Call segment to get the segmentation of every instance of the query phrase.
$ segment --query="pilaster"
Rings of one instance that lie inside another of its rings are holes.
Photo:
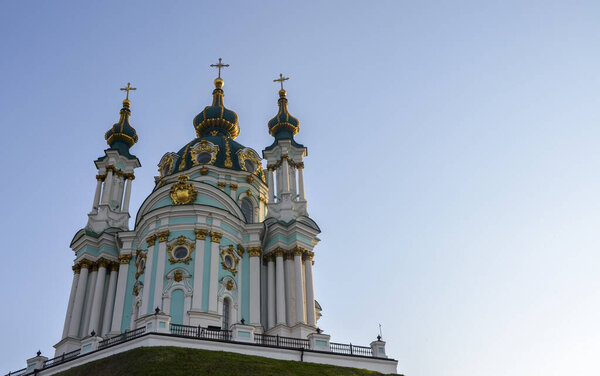
[[[121,333],[122,318],[123,314],[124,306],[129,265],[131,260],[131,254],[119,255],[119,265],[117,281],[117,287],[115,296],[115,300],[112,317],[111,329],[110,334],[116,334]]]

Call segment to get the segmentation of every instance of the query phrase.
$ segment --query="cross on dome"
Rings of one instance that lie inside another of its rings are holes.
[[[281,90],[284,90],[283,86],[283,82],[288,80],[291,78],[287,77],[284,77],[283,74],[280,73],[280,78],[278,79],[273,80],[273,82],[280,82],[281,86]]]
[[[218,64],[212,64],[209,66],[213,67],[217,67],[218,69],[218,78],[220,78],[221,70],[221,68],[225,67],[229,67],[231,65],[227,64],[222,64],[222,58],[219,58],[219,60]]]
[[[128,86],[124,88],[120,88],[121,91],[126,91],[126,100],[128,100],[128,96],[130,91],[133,90],[137,90],[137,88],[132,88],[130,82],[128,82],[127,85]]]

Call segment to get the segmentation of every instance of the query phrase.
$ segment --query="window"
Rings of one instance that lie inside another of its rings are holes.
[[[174,258],[179,259],[185,259],[188,255],[189,251],[186,247],[180,246],[173,251]]]
[[[210,162],[212,158],[212,157],[211,153],[207,152],[202,152],[196,155],[196,161],[200,164],[206,164]]]
[[[253,219],[253,206],[251,200],[247,198],[243,198],[241,202],[241,209],[247,223],[252,223]]]
[[[223,311],[222,315],[223,321],[222,319],[223,325],[223,329],[227,330],[229,329],[230,321],[230,299],[226,297],[223,301]]]
[[[244,162],[244,165],[247,171],[250,172],[254,172],[256,168],[254,164],[251,160],[246,159]]]
[[[229,268],[233,268],[233,259],[230,255],[226,255],[224,258],[224,262],[227,267]]]

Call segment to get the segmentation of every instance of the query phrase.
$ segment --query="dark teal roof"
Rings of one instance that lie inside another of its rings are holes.
[[[126,99],[123,102],[123,107],[120,111],[120,120],[112,126],[105,134],[105,138],[110,148],[118,150],[125,155],[129,155],[129,148],[135,144],[139,140],[136,131],[129,123],[129,116],[131,115],[130,106],[130,101]]]
[[[288,105],[288,101],[286,97],[286,91],[282,89],[279,92],[280,97],[278,101],[279,110],[276,116],[268,122],[269,133],[277,139],[293,139],[293,136],[299,132],[299,120],[291,115],[289,114],[287,106]]]
[[[224,82],[220,77],[215,80],[215,88],[213,91],[213,102],[211,106],[204,107],[206,108],[194,118],[193,123],[198,137],[220,134],[234,139],[239,135],[240,129],[238,123],[238,117],[235,112],[225,108],[223,101],[224,93],[222,89]]]

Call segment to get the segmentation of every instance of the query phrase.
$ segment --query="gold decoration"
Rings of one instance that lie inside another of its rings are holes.
[[[96,271],[97,273],[98,269],[98,264],[97,262],[93,262],[91,265],[91,268],[92,272]]]
[[[303,260],[308,260],[312,261],[312,260],[314,256],[314,252],[310,251],[306,251],[303,255]]]
[[[300,162],[296,163],[296,168],[298,169],[302,169],[304,168],[304,164],[303,162]]]
[[[166,242],[168,239],[168,235],[169,237],[170,232],[171,231],[167,230],[162,232],[157,233],[157,235],[160,243],[161,242]]]
[[[183,278],[183,273],[179,270],[177,270],[174,274],[174,280],[177,282],[181,282]]]
[[[148,254],[139,249],[136,252],[136,256],[135,260],[136,270],[135,279],[138,279],[140,275],[144,274],[145,268],[147,255]]]
[[[146,241],[149,247],[155,246],[154,245],[157,238],[157,236],[156,235],[152,235],[148,237],[147,236]]]
[[[249,188],[246,192],[248,196],[252,196],[253,193],[252,192]]]
[[[179,236],[174,243],[168,246],[168,250],[169,258],[171,264],[179,263],[183,263],[188,264],[191,259],[191,255],[194,250],[195,246],[193,242],[189,241],[185,236]],[[173,252],[175,248],[180,246],[185,246],[188,250],[188,254],[186,258],[180,259],[175,258]]]
[[[217,184],[219,188],[224,189],[226,185],[226,183],[224,182],[218,182]]]
[[[224,137],[225,141],[226,153],[226,158],[224,163],[225,167],[231,168],[232,166],[231,153],[230,148],[227,137]]]
[[[133,292],[135,296],[138,296],[140,291],[139,286],[142,284],[138,282],[139,283],[134,284],[133,288]]]
[[[301,247],[297,247],[292,250],[294,256],[302,256],[304,254],[305,250],[304,251]]]
[[[132,256],[130,255],[132,254],[126,254],[122,255],[119,255],[119,263],[122,264],[129,264]]]
[[[216,136],[218,135],[218,131],[216,130],[214,130],[210,132],[211,137],[212,136]]]
[[[230,189],[233,190],[237,190],[238,186],[237,184],[230,184]]]
[[[81,266],[77,264],[76,264],[72,266],[72,271],[73,269],[74,274],[80,274]]]
[[[187,144],[183,154],[181,158],[180,166],[179,167],[179,171],[183,171],[186,167],[186,159],[185,159],[188,152],[188,151],[190,144]]]
[[[99,181],[104,181],[106,177],[106,175],[96,175],[96,179]]]
[[[196,235],[196,239],[201,240],[205,240],[207,235],[208,235],[209,231],[205,229],[194,229],[194,231]]]
[[[171,156],[163,158],[162,162],[159,164],[158,169],[161,178],[162,178],[171,173],[173,168],[174,159]]]
[[[199,146],[196,144],[190,151],[192,161],[194,166],[201,164],[197,160],[197,155],[202,154],[200,153],[206,152],[210,154],[211,158],[209,162],[203,164],[211,165],[215,162],[219,147],[215,145],[212,147],[208,145],[208,141],[204,140],[201,140]]]
[[[276,257],[283,257],[283,255],[285,252],[286,251],[282,248],[278,247],[272,252],[271,253]]]
[[[121,265],[117,262],[111,262],[110,266],[109,268],[111,272],[116,271],[118,271],[120,266]]]
[[[284,260],[292,260],[294,259],[294,255],[292,251],[285,251],[283,256],[284,258]]]
[[[184,174],[178,177],[178,182],[173,185],[170,192],[170,196],[174,204],[179,205],[183,205],[191,203],[195,201],[197,196],[197,192],[193,184],[187,183],[186,182],[190,177]]]
[[[110,261],[104,258],[100,258],[97,262],[99,268],[104,268],[106,269],[110,262]]]
[[[237,267],[239,260],[239,258],[235,255],[232,244],[230,246],[225,249],[222,250],[220,255],[221,257],[221,261],[222,267],[230,272],[234,275],[236,275],[237,271]],[[233,265],[230,267],[226,264],[225,260],[227,256],[230,256],[232,260]]]
[[[253,183],[254,179],[254,176],[252,175],[248,175],[247,177],[247,181],[249,184]]]
[[[233,281],[229,280],[226,283],[226,288],[229,292],[230,291],[232,290],[234,286]]]
[[[236,250],[237,248],[237,252],[240,257],[243,257],[244,251],[245,253],[244,247],[240,244],[238,244]]]
[[[211,241],[216,243],[220,243],[221,237],[222,239],[223,234],[221,233],[210,231]]]
[[[250,257],[260,257],[262,252],[262,248],[260,247],[248,247],[248,252]]]
[[[200,170],[201,175],[203,175],[203,176],[208,174],[209,170],[208,168],[203,166]]]

